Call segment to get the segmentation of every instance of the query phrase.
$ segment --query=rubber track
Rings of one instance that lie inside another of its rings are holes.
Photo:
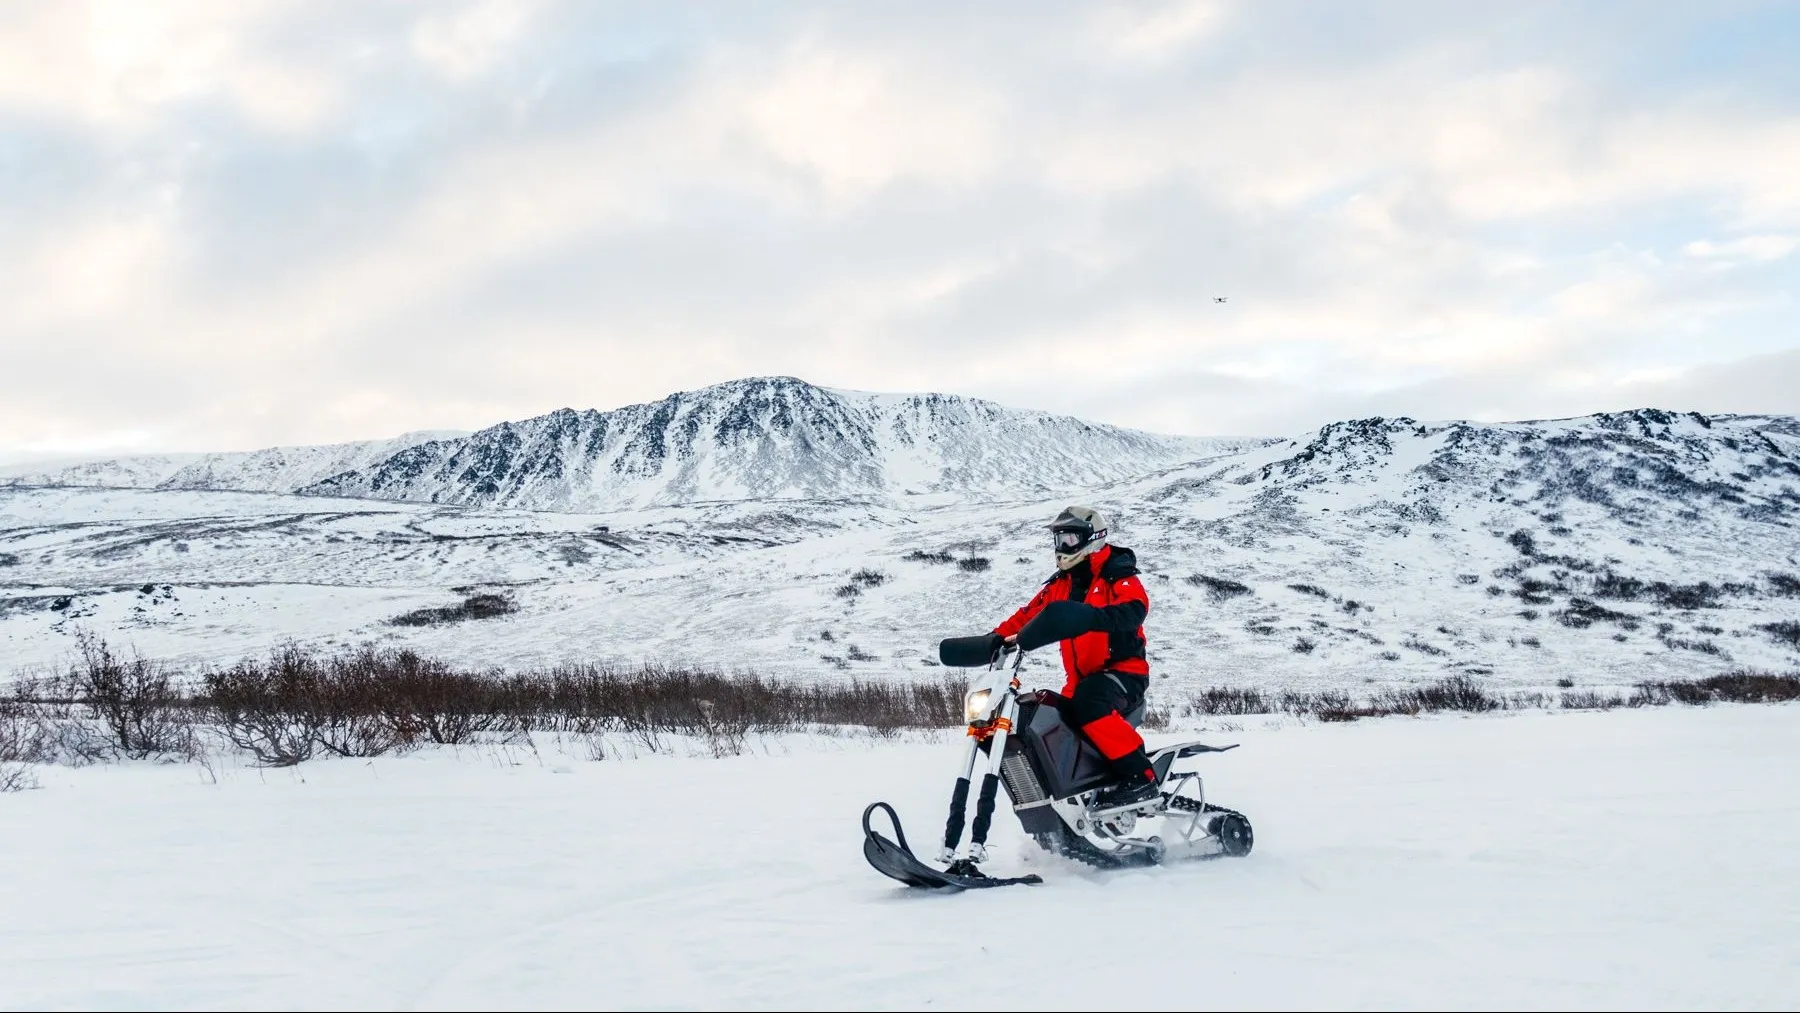
[[[1123,858],[1115,853],[1101,849],[1086,838],[1065,825],[1060,825],[1056,835],[1034,835],[1034,839],[1046,850],[1103,870],[1152,865],[1148,852],[1133,851],[1130,858]],[[1164,793],[1166,808],[1187,812],[1218,813],[1246,818],[1238,811],[1180,796]]]
[[[1104,851],[1067,826],[1060,826],[1056,834],[1034,835],[1040,846],[1054,854],[1078,861],[1097,869],[1106,870],[1152,864],[1142,859],[1131,861],[1123,860],[1112,852]],[[1135,852],[1133,854],[1148,857],[1149,852]]]
[[[1247,820],[1240,812],[1209,803],[1201,804],[1196,800],[1182,796],[1172,796],[1165,794],[1168,809],[1178,809],[1189,812],[1219,813],[1238,816]]]

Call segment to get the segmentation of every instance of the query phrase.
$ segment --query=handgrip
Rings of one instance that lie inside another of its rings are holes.
[[[991,664],[1004,640],[997,634],[989,633],[977,636],[949,638],[940,642],[940,663],[950,667],[979,667]]]

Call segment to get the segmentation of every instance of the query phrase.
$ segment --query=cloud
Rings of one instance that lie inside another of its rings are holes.
[[[1142,377],[1128,383],[1099,385],[1064,399],[1059,409],[1094,415],[1128,402],[1140,425],[1168,431],[1192,431],[1195,419],[1210,419],[1217,434],[1243,436],[1297,436],[1332,421],[1353,418],[1405,416],[1427,421],[1472,420],[1489,422],[1551,418],[1648,407],[1713,414],[1800,414],[1794,392],[1800,384],[1800,351],[1788,351],[1717,365],[1644,371],[1623,377],[1558,374],[1535,367],[1484,370],[1434,376],[1428,380],[1374,391],[1343,390],[1326,392],[1265,377],[1242,377],[1207,370]]]
[[[1690,256],[1727,265],[1737,262],[1768,262],[1784,258],[1800,246],[1800,236],[1764,234],[1747,236],[1727,241],[1696,240],[1685,245],[1682,251]]]
[[[213,449],[361,438],[426,427],[472,428],[565,405],[607,407],[745,374],[793,373],[842,387],[954,390],[1135,425],[1194,432],[1264,432],[1332,414],[1485,413],[1572,414],[1663,391],[1712,399],[1729,376],[1766,395],[1758,410],[1800,410],[1737,368],[1795,349],[1800,108],[1784,59],[1800,19],[1773,9],[1723,31],[1699,11],[1647,18],[1602,8],[1472,18],[1426,5],[1372,5],[1353,16],[1311,4],[877,6],[482,3],[57,5],[11,9],[0,37],[0,320],[0,459],[27,446],[87,445],[109,433],[150,433],[149,446]]]
[[[1114,6],[1097,11],[1095,17],[1100,37],[1123,58],[1163,57],[1190,45],[1216,25],[1224,15],[1223,5],[1209,0],[1190,0],[1185,2],[1140,7]]]

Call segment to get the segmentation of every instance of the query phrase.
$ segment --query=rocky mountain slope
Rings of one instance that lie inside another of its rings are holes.
[[[743,379],[607,412],[564,410],[524,421],[503,423],[462,439],[424,443],[377,464],[336,476],[300,490],[307,494],[551,510],[598,510],[721,500],[852,499],[894,502],[922,494],[947,494],[957,499],[1010,498],[1115,481],[1247,443],[1160,436],[944,394],[886,395],[825,389],[791,377]]]

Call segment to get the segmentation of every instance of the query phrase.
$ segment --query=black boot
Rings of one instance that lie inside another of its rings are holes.
[[[1153,801],[1158,797],[1160,790],[1146,756],[1140,749],[1135,754],[1114,762],[1114,769],[1124,774],[1119,781],[1096,792],[1094,800],[1094,809],[1113,809],[1139,805]]]

